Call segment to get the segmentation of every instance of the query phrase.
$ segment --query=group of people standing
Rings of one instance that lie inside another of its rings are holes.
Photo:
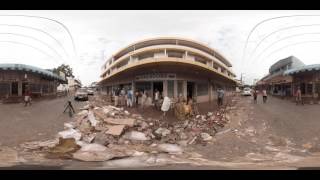
[[[266,103],[267,101],[267,93],[266,89],[263,89],[261,94],[262,94],[263,99],[263,103]],[[257,103],[258,91],[259,90],[253,89],[253,92],[252,92],[254,100],[254,103]]]
[[[295,97],[295,98],[296,105],[300,105],[298,104],[304,105],[303,101],[302,100],[302,95],[300,87],[298,87],[297,90],[294,95]],[[263,103],[266,103],[267,99],[267,93],[266,89],[263,89],[262,92],[263,99]],[[252,93],[253,94],[254,102],[255,103],[257,103],[257,100],[258,92],[255,88]]]
[[[123,106],[132,107],[133,105],[133,93],[132,89],[125,90],[124,88],[117,88],[114,92],[114,106]]]
[[[143,109],[148,103],[151,104],[152,102],[152,97],[150,97],[149,92],[145,90],[143,91],[138,91],[132,92],[134,91],[130,88],[127,89],[123,88],[119,88],[114,91],[114,106],[124,106],[131,107],[135,106],[138,107],[140,101],[140,104]],[[157,90],[155,90],[154,97],[154,103],[157,104],[159,103],[161,96],[160,92]]]

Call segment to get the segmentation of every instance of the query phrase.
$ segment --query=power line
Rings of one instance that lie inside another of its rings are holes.
[[[243,66],[243,63],[246,53],[245,53],[247,48],[248,42],[252,34],[256,29],[257,28],[262,24],[267,22],[270,21],[277,19],[287,18],[294,17],[301,17],[316,16],[320,16],[320,15],[289,15],[285,16],[279,16],[271,18],[266,19],[261,21],[254,26],[249,33],[247,37],[243,51],[243,53],[241,61],[241,70]]]
[[[320,39],[319,41],[303,41],[287,45],[275,50],[276,51],[273,51],[266,56],[266,58],[269,57],[275,53],[279,51],[289,47],[292,46],[299,45],[299,44],[314,43],[320,43]]]
[[[37,38],[35,38],[31,36],[26,35],[17,33],[0,33],[1,34],[8,34],[18,36],[29,38],[39,42],[46,46],[50,49],[55,52],[56,56],[57,55],[62,59],[64,58],[53,48],[49,45],[43,41]]]
[[[261,40],[255,48],[253,52],[251,53],[249,58],[251,58],[248,60],[251,60],[252,55],[255,53],[256,49],[260,46],[262,42],[266,40],[266,39],[272,35],[281,31],[285,31],[285,30],[297,28],[301,27],[314,26],[320,26],[320,24],[310,24],[306,25],[302,25],[292,26],[284,28],[279,29],[270,33]]]
[[[253,62],[255,62],[259,61],[260,58],[262,54],[263,54],[271,47],[275,44],[281,41],[295,37],[306,35],[311,34],[320,34],[319,32],[315,32],[317,33],[304,33],[296,34],[289,36],[285,37],[274,42],[270,45],[264,49],[262,51],[256,58],[253,58],[257,60]]]
[[[17,44],[26,46],[34,49],[46,55],[47,56],[52,57],[50,58],[55,59],[53,56],[38,48],[31,45],[15,41],[4,41],[0,40],[0,42],[7,43]],[[56,59],[55,61],[57,62]]]
[[[75,54],[77,55],[77,54],[75,46],[74,40],[69,30],[64,24],[57,20],[45,17],[40,16],[28,15],[0,15],[1,16],[7,16],[20,17],[24,17],[35,18],[48,20],[56,23],[60,25],[67,32],[71,40],[73,48]]]
[[[59,40],[58,40],[53,36],[49,33],[43,30],[36,28],[28,26],[20,25],[4,24],[0,24],[0,26],[8,26],[19,27],[23,28],[30,29],[40,32],[44,33],[45,34],[54,40],[63,50],[65,54],[69,57],[71,56],[67,53],[67,52],[63,45],[61,44]]]

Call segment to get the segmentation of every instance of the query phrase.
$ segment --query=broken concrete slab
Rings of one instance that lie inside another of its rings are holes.
[[[91,126],[96,127],[96,126],[98,122],[95,117],[94,114],[94,112],[93,111],[89,111],[88,116],[88,118],[90,122]]]
[[[55,146],[49,149],[49,154],[46,156],[49,158],[68,158],[72,157],[71,153],[73,153],[77,151],[81,148],[81,146],[77,144],[75,139],[74,138],[70,138],[62,139],[64,138],[59,138],[59,143]]]
[[[76,140],[80,140],[82,136],[82,135],[79,131],[72,129],[67,129],[69,130],[62,131],[58,133],[58,137],[62,137],[63,139],[74,138]]]
[[[116,125],[112,126],[109,125],[105,126],[109,129],[104,133],[113,135],[117,136],[121,135],[125,127],[125,125]]]

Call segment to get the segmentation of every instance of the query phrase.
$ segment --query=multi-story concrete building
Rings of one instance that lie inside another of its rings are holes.
[[[0,98],[18,97],[22,97],[25,93],[27,88],[30,90],[33,96],[38,96],[53,95],[56,93],[57,87],[60,83],[64,83],[65,79],[62,77],[53,73],[50,71],[42,69],[32,66],[20,64],[0,64]]]
[[[201,43],[186,39],[173,37],[164,37],[144,40],[134,43],[118,51],[103,64],[102,69],[101,80],[99,84],[103,92],[110,93],[117,87],[131,88],[135,91],[147,91],[151,96],[157,88],[163,95],[172,98],[176,98],[180,94],[187,98],[193,98],[200,102],[206,102],[215,98],[215,92],[216,88],[220,87],[226,90],[235,90],[236,83],[234,74],[231,69],[232,65],[224,56],[212,48]]]

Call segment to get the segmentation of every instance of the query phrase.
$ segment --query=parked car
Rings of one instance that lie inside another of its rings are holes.
[[[81,88],[77,90],[74,97],[75,100],[86,100],[87,102],[88,98],[88,93],[86,89],[85,88]]]
[[[242,92],[242,95],[245,96],[251,96],[251,89],[249,88],[244,88]]]
[[[87,89],[88,96],[89,95],[94,95],[94,91],[91,89]]]

